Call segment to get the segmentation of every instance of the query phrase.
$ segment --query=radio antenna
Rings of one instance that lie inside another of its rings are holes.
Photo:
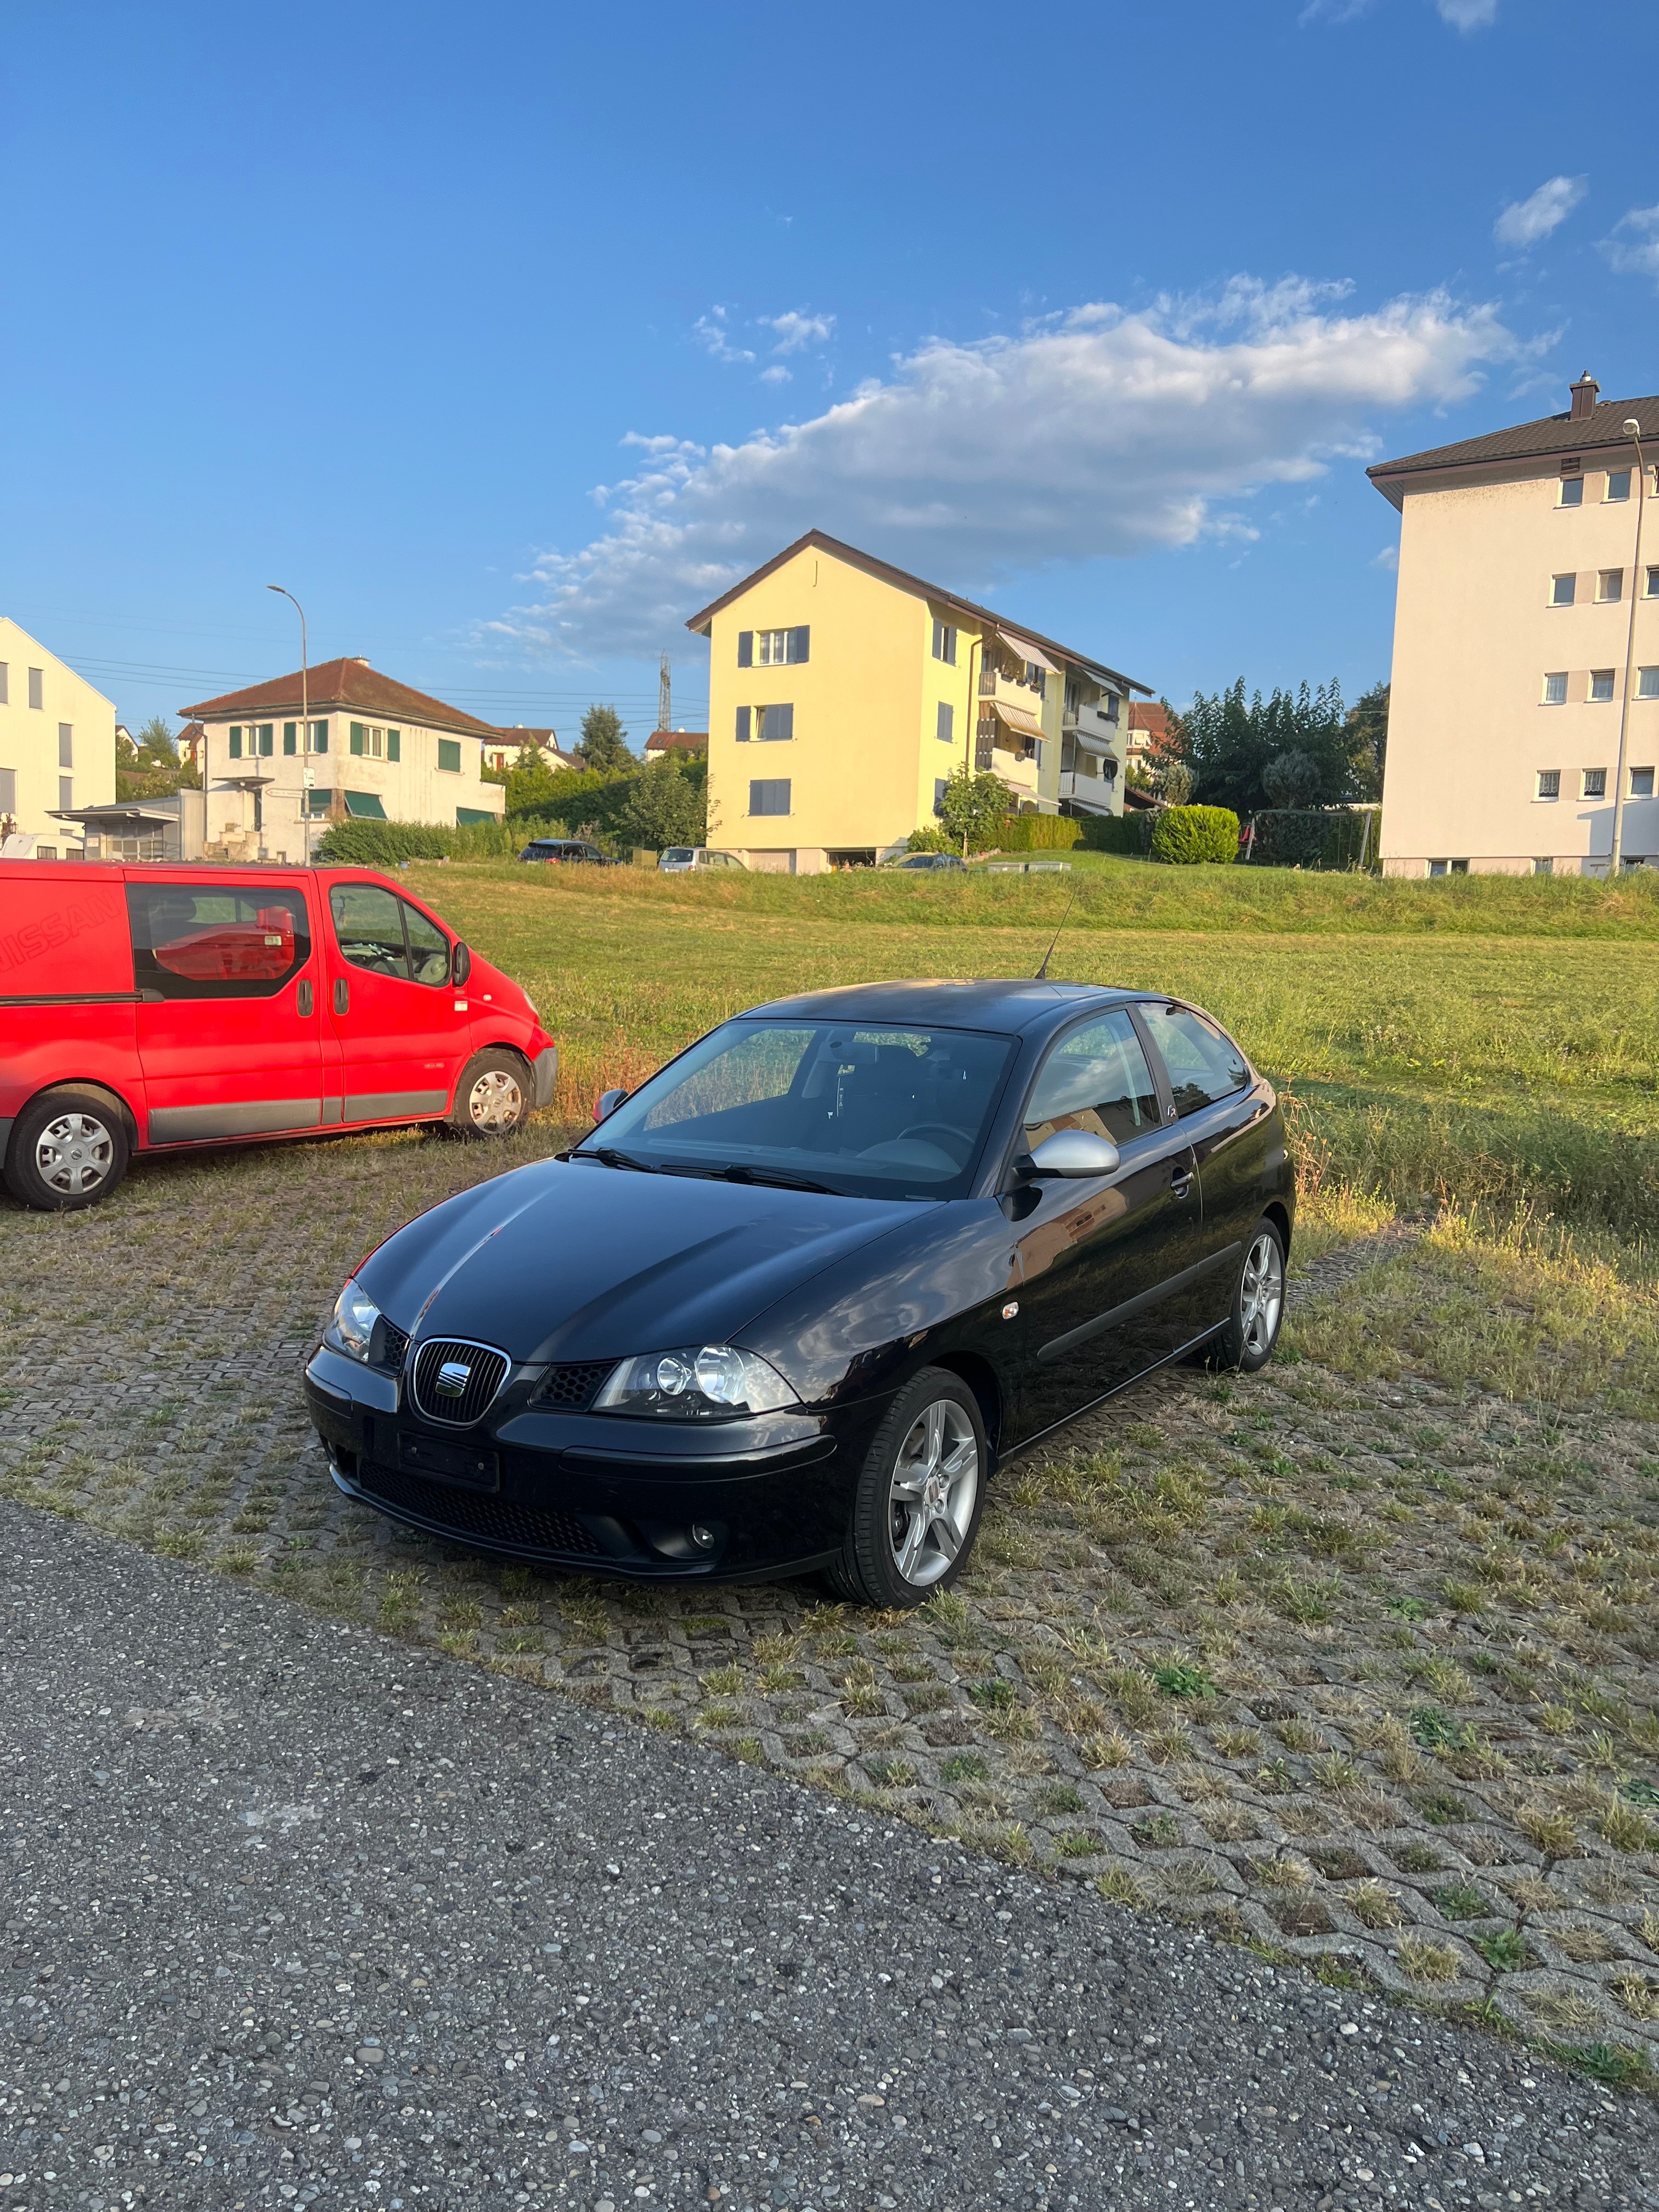
[[[1047,980],[1049,961],[1067,919],[1076,896],[1076,885],[1072,889],[1064,911],[1040,966],[1032,980]]]

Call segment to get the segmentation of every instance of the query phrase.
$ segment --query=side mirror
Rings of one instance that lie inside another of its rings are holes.
[[[464,942],[457,941],[453,947],[451,966],[451,980],[453,987],[459,988],[466,983],[471,969],[471,957],[470,947]]]
[[[1115,1172],[1121,1164],[1120,1149],[1112,1141],[1091,1132],[1080,1130],[1057,1130],[1016,1164],[1026,1177],[1083,1179],[1103,1176]]]
[[[594,1117],[596,1126],[611,1115],[630,1095],[625,1088],[611,1088],[599,1094],[596,1101]]]

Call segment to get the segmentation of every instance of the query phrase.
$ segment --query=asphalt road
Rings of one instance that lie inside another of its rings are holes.
[[[817,2207],[1335,2207],[1656,2204],[1655,2109],[1492,2040],[1285,1975],[1253,1959],[1015,1873],[690,1745],[608,1724],[556,1697],[345,1627],[47,1516],[0,1506],[0,1784],[6,1853],[0,1985],[0,2207],[453,2208]]]

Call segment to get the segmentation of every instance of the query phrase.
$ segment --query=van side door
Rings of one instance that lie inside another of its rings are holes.
[[[330,1100],[332,1117],[348,1124],[437,1119],[447,1113],[457,1079],[471,1054],[471,1026],[468,994],[451,985],[453,941],[426,913],[382,884],[347,881],[329,883],[326,891],[331,939],[328,1020],[339,1049],[339,1093]]]
[[[249,877],[224,871],[210,877],[173,878],[146,872],[125,884],[132,948],[137,1044],[148,1103],[148,1142],[155,1146],[283,1133],[319,1127],[322,1120],[322,1074],[315,917],[303,879]]]

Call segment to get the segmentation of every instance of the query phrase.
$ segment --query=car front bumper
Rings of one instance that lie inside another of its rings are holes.
[[[357,1364],[322,1346],[307,1364],[304,1382],[310,1415],[342,1492],[396,1519],[462,1546],[590,1574],[649,1580],[764,1580],[823,1566],[840,1551],[857,1472],[884,1407],[871,1403],[832,1415],[795,1412],[727,1422],[677,1425],[513,1406],[470,1430],[440,1430],[407,1406],[398,1377]]]

